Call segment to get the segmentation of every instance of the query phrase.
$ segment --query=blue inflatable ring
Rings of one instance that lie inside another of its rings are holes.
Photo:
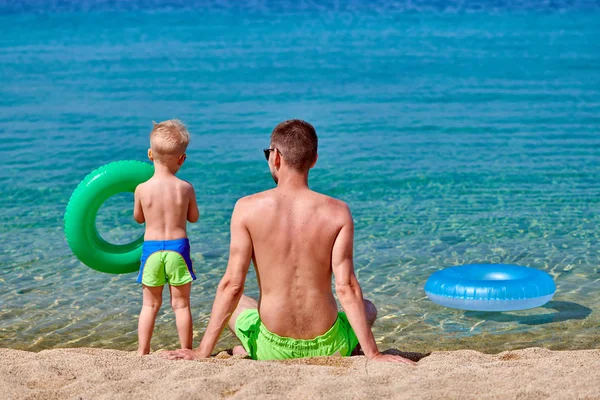
[[[502,264],[473,264],[447,268],[433,273],[426,282],[425,291],[428,297],[435,303],[447,307],[477,311],[507,311],[520,310],[538,307],[550,301],[556,291],[556,287],[552,278],[546,272],[527,267]]]

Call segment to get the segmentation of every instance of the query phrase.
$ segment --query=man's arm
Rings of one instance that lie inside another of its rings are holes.
[[[164,353],[166,358],[173,359],[187,359],[206,358],[210,356],[222,332],[236,308],[243,293],[245,280],[247,275],[253,250],[251,237],[243,221],[245,211],[243,205],[239,205],[242,200],[235,205],[231,220],[231,237],[229,261],[226,271],[218,286],[211,314],[206,331],[201,341],[199,348],[195,351],[184,349]]]
[[[398,356],[380,354],[370,327],[368,324],[363,299],[362,291],[354,272],[353,261],[353,250],[354,228],[352,216],[347,206],[345,206],[342,227],[337,236],[334,243],[332,253],[332,267],[335,278],[335,288],[340,302],[367,358],[379,361],[384,361],[408,363],[412,364],[413,362]]]
[[[188,207],[187,218],[188,222],[194,223],[198,221],[200,215],[199,213],[196,196],[195,191],[192,185],[190,183],[190,199]]]
[[[145,218],[144,216],[140,198],[140,190],[138,185],[134,193],[134,212],[133,214],[135,221],[141,224],[145,222]]]

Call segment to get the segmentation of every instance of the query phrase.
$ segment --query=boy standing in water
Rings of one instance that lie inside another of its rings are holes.
[[[185,126],[178,120],[169,120],[154,125],[150,138],[151,147],[148,151],[148,157],[154,164],[155,171],[153,177],[136,188],[134,196],[134,219],[139,223],[146,223],[140,270],[137,280],[143,287],[143,306],[139,317],[138,332],[139,343],[138,355],[150,354],[150,343],[157,314],[161,306],[163,286],[168,282],[171,296],[171,305],[175,314],[177,330],[182,349],[192,349],[192,320],[190,308],[190,296],[191,282],[196,279],[190,256],[190,247],[186,229],[186,221],[194,223],[199,219],[199,213],[194,189],[191,184],[174,176],[186,159],[186,150],[190,140],[190,136]]]

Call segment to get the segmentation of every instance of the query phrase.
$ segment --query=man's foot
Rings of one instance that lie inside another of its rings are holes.
[[[248,354],[244,348],[243,347],[243,346],[238,345],[233,348],[232,353],[234,355],[239,355],[248,356]]]

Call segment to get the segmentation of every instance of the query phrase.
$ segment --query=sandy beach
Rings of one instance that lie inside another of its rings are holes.
[[[273,398],[326,399],[332,398],[459,399],[600,399],[600,350],[560,351],[532,348],[491,355],[468,350],[445,352],[434,352],[430,354],[408,353],[402,354],[419,362],[416,367],[368,362],[365,357],[338,358],[334,357],[272,362],[259,362],[228,355],[225,351],[206,361],[170,361],[159,358],[156,354],[141,358],[133,352],[101,349],[81,348],[48,350],[37,353],[0,348],[0,390],[4,399],[165,399]]]

